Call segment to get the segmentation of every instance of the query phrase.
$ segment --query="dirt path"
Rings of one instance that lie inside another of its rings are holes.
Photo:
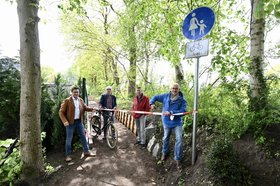
[[[81,150],[73,153],[73,160],[74,164],[70,165],[66,163],[63,151],[52,155],[49,155],[48,160],[54,167],[60,167],[57,172],[53,173],[43,185],[49,186],[58,185],[64,186],[68,185],[72,186],[85,185],[105,186],[120,185],[132,186],[137,185],[157,185],[158,175],[156,168],[156,162],[146,149],[142,150],[135,146],[134,147],[135,138],[134,134],[128,130],[121,124],[117,123],[116,125],[119,131],[119,141],[118,148],[113,150],[109,149],[106,143],[106,141],[102,140],[103,135],[94,140],[94,144],[91,145],[91,149],[96,152],[96,156],[94,157],[81,158]]]

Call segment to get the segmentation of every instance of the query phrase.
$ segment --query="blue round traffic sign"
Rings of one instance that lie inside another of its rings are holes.
[[[182,30],[183,28],[183,33],[185,37],[191,40],[197,40],[203,37],[209,33],[212,29],[214,25],[215,21],[215,16],[214,12],[211,8],[207,7],[200,7],[193,10],[192,11],[192,12],[187,15],[183,23]]]

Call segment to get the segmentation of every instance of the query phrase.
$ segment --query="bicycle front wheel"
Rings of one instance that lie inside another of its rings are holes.
[[[109,147],[109,148],[113,149],[117,146],[118,138],[118,132],[116,127],[112,124],[108,124],[107,130],[106,133],[106,140]]]

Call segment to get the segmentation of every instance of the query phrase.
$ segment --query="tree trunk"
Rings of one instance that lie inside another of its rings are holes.
[[[133,97],[135,93],[136,79],[136,69],[137,53],[136,55],[137,49],[136,44],[136,40],[135,29],[134,31],[135,26],[132,26],[131,30],[129,32],[130,43],[129,44],[129,58],[130,64],[128,78],[129,82],[128,89],[128,95],[131,99]]]
[[[183,68],[181,63],[180,61],[178,65],[175,65],[175,72],[176,78],[176,82],[180,84],[180,85],[183,84],[184,78]]]
[[[113,80],[117,87],[119,86],[120,82],[117,69],[117,63],[114,62],[114,60],[113,56],[112,51],[108,45],[106,49],[104,56],[105,54],[105,63],[108,63],[112,71],[113,76]],[[108,21],[109,7],[104,7],[104,9],[102,15],[104,19],[104,24],[103,22],[105,35],[109,35],[109,25]]]
[[[251,59],[250,68],[250,102],[249,107],[251,111],[259,111],[267,106],[267,89],[266,82],[264,78],[264,41],[265,18],[264,13],[264,8],[262,0],[251,0],[251,15],[250,32],[251,42],[250,61]]]
[[[144,81],[146,82],[150,81],[148,80],[149,70],[150,62],[149,49],[147,45],[147,42],[145,42],[145,58],[146,56],[145,61],[146,61],[145,66],[144,77]],[[145,85],[144,90],[146,90],[147,86],[147,82],[146,84],[145,82],[144,87]]]
[[[22,179],[26,181],[31,185],[37,185],[43,172],[43,159],[42,155],[41,132],[40,120],[41,82],[40,59],[40,53],[38,29],[39,16],[37,16],[39,4],[39,0],[19,0],[18,3],[17,9],[19,20],[20,42],[21,87],[20,114],[20,147],[21,159],[23,164],[22,171]]]

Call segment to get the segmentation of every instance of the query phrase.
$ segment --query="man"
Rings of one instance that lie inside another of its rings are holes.
[[[84,127],[82,122],[83,120],[83,116],[85,111],[93,111],[93,108],[87,107],[84,102],[83,99],[79,98],[79,87],[75,86],[74,85],[71,89],[71,96],[65,99],[61,105],[59,112],[60,119],[61,119],[63,123],[66,128],[66,146],[65,144],[66,161],[68,162],[72,160],[71,156],[72,152],[71,148],[73,135],[75,130],[77,130],[82,142],[84,156],[94,156],[94,154],[90,151],[86,140]]]
[[[153,110],[155,106],[155,102],[157,101],[162,103],[162,110],[163,114],[162,117],[162,121],[164,129],[163,145],[162,150],[162,155],[161,159],[162,161],[166,160],[166,159],[170,152],[169,145],[169,141],[170,135],[173,129],[175,131],[176,139],[174,150],[174,158],[177,164],[178,171],[179,170],[183,169],[182,168],[181,162],[183,153],[182,146],[182,116],[174,116],[173,114],[184,112],[186,112],[186,106],[187,104],[182,92],[180,91],[180,87],[178,83],[174,83],[171,87],[171,91],[169,93],[156,95],[150,100],[151,110]]]
[[[145,129],[146,121],[146,116],[143,114],[136,113],[134,112],[133,115],[133,116],[135,120],[137,131],[136,143],[134,144],[140,144],[140,149],[145,149],[146,141]],[[143,93],[141,89],[141,87],[137,87],[136,92],[136,96],[134,97],[133,104],[133,108],[132,106],[133,111],[145,111],[148,112],[150,111],[149,99],[148,97],[143,95]]]
[[[111,86],[107,86],[106,89],[106,93],[102,95],[100,99],[99,106],[104,109],[113,109],[115,110],[117,106],[116,98],[113,94],[112,96],[112,88]],[[110,111],[103,111],[102,114],[104,122],[104,126],[107,125],[108,118],[110,117],[109,115]],[[104,136],[103,138],[105,141],[106,137],[106,128],[104,131]],[[113,115],[112,116],[113,118]]]

